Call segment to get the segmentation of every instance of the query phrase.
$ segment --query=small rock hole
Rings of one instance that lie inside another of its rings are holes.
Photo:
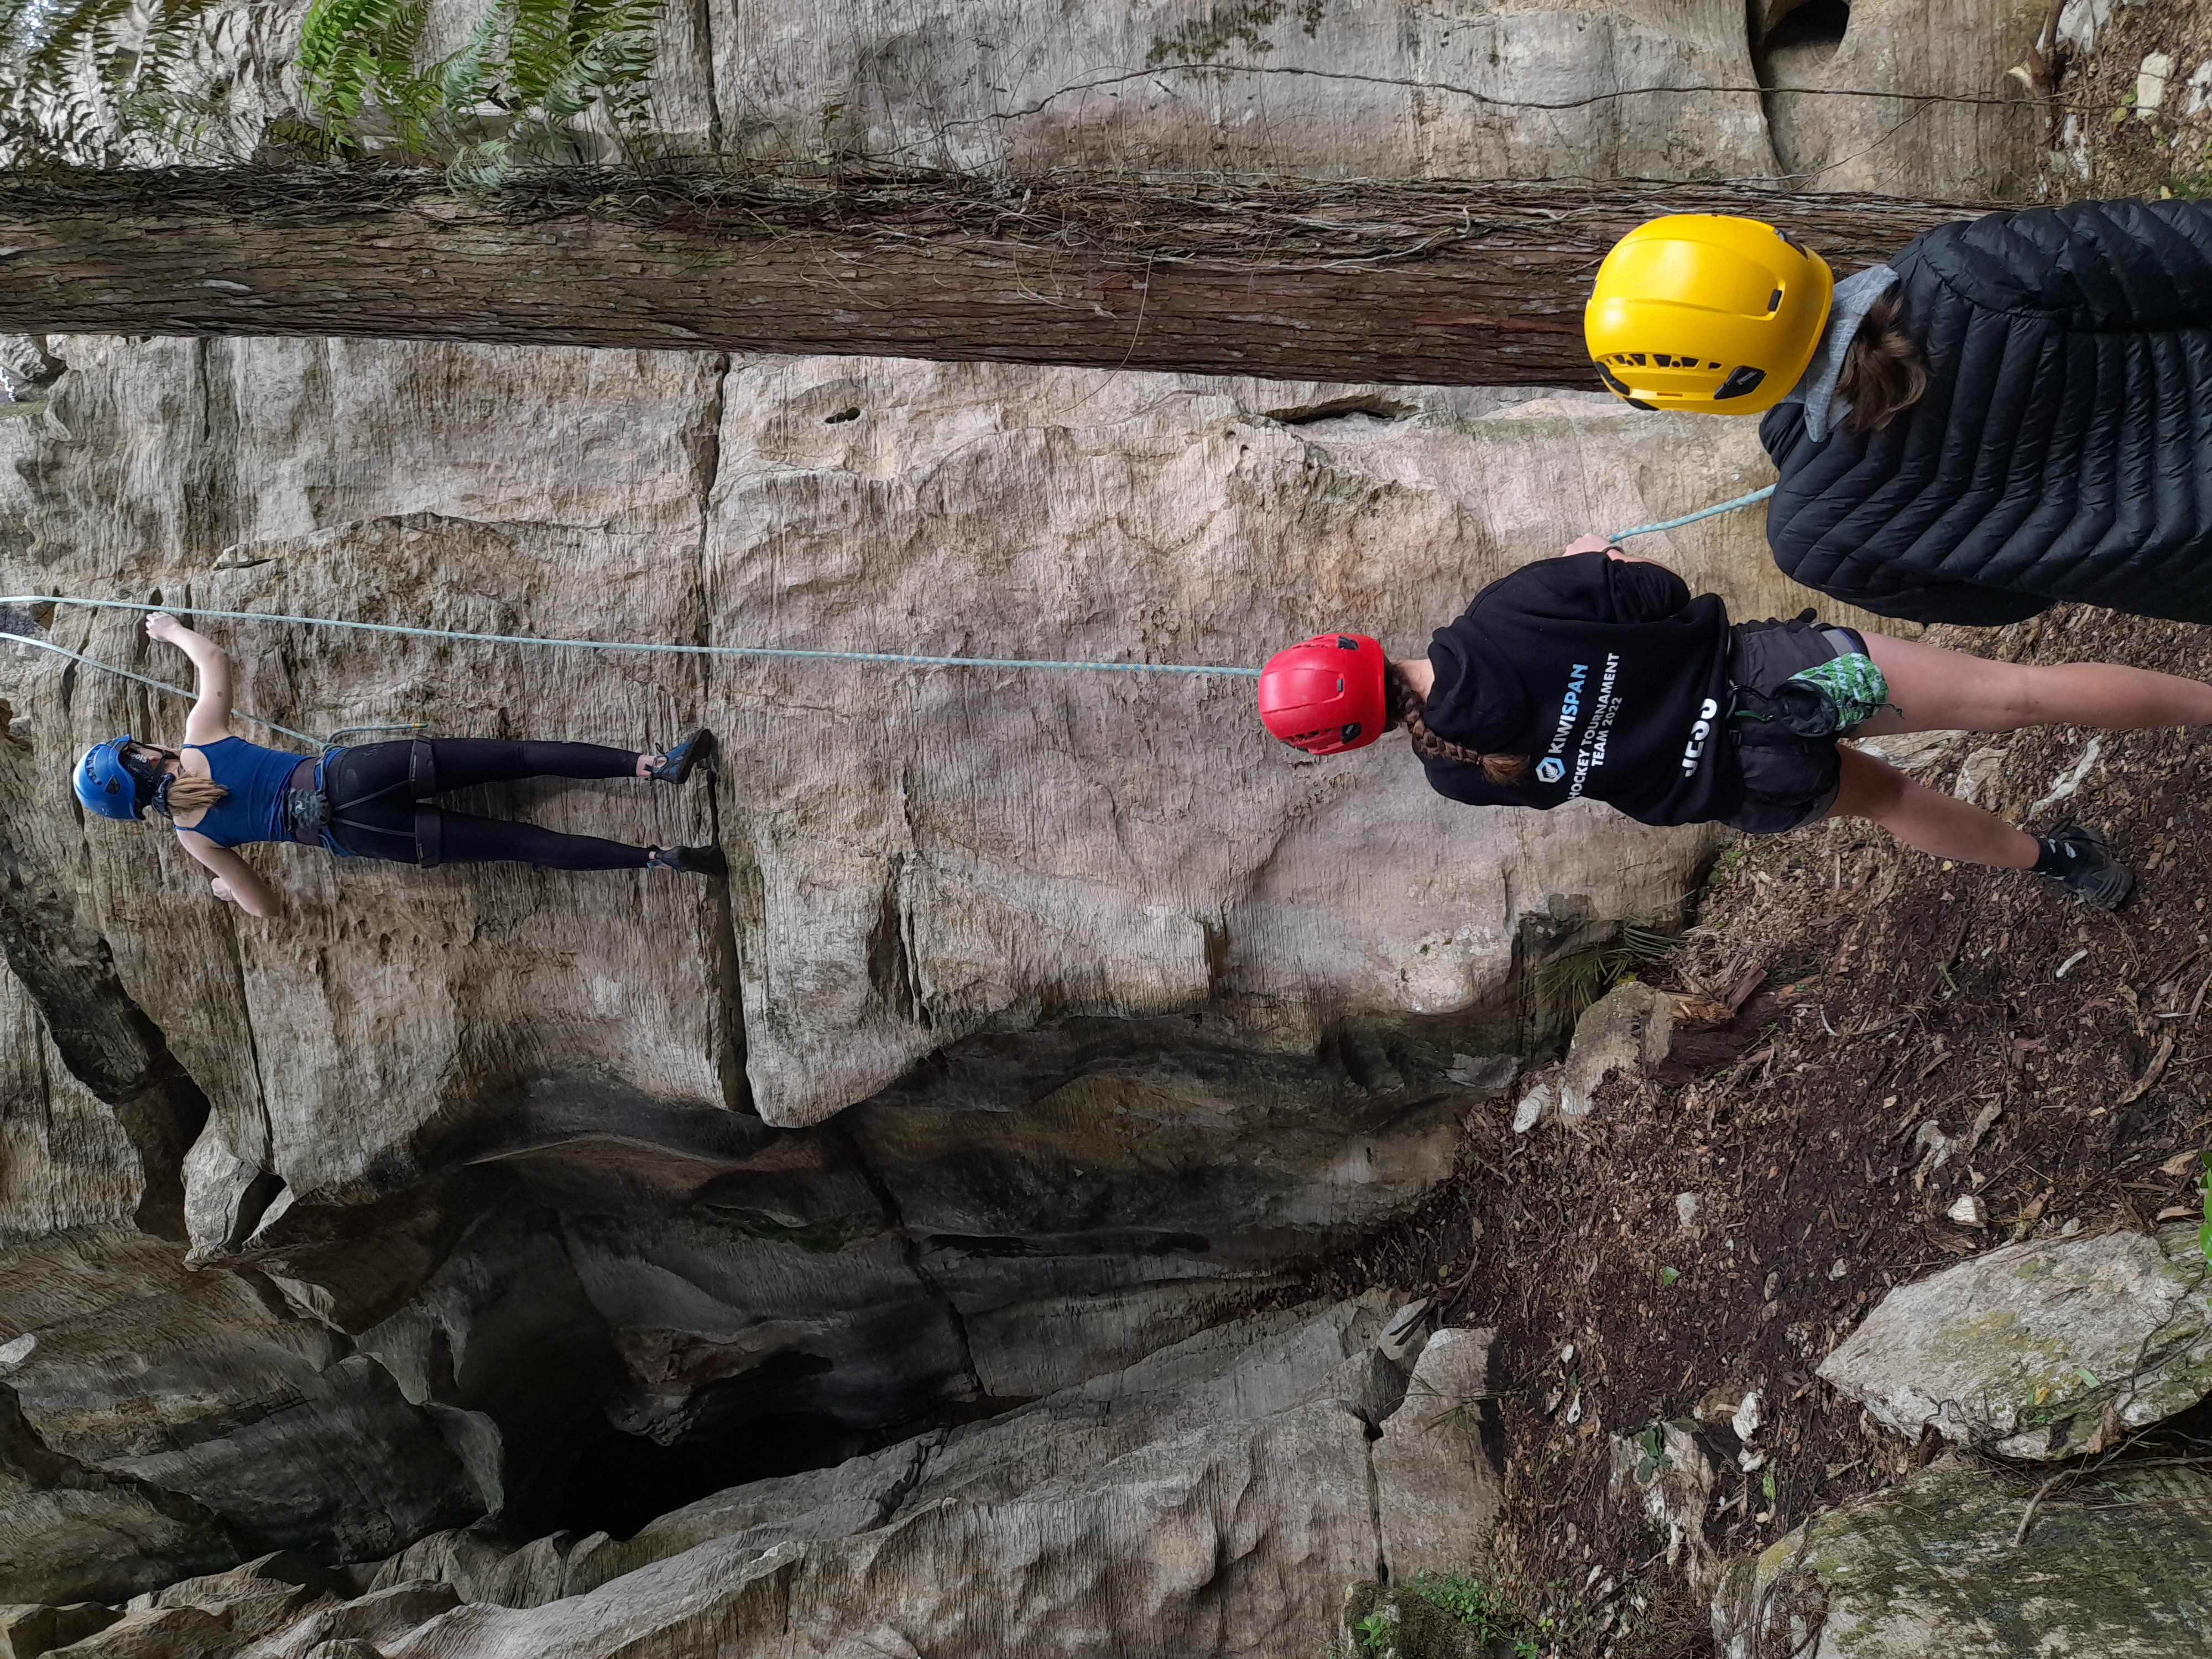
[[[1356,395],[1304,405],[1292,406],[1264,411],[1261,417],[1281,425],[1307,425],[1328,421],[1360,417],[1388,422],[1407,419],[1417,413],[1416,406],[1374,395]]]
[[[837,424],[858,420],[862,411],[858,406],[846,408],[824,417],[824,424]]]
[[[1795,83],[1803,71],[1818,67],[1837,54],[1846,35],[1851,15],[1848,0],[1802,0],[1794,6],[1770,0],[1763,7],[1754,0],[1753,53],[1762,82],[1771,88]],[[1765,20],[1763,30],[1755,26],[1763,11]]]

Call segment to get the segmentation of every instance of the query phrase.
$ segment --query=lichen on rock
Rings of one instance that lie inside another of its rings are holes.
[[[2008,1659],[2029,1653],[2060,1659],[2190,1659],[2202,1653],[2212,1610],[2212,1476],[2196,1468],[2114,1466],[2037,1504],[2032,1526],[2021,1534],[2040,1478],[1984,1471],[1951,1455],[1900,1485],[1825,1513],[1729,1571],[1714,1601],[1714,1632],[1724,1659],[1787,1653],[1820,1659]]]
[[[1890,1291],[1852,1334],[1822,1362],[1819,1374],[1892,1429],[1913,1437],[1929,1426],[1949,1440],[2021,1458],[2052,1459],[2109,1447],[2114,1431],[2138,1429],[2183,1411],[2212,1393],[2212,1279],[2194,1227],[2184,1224],[2148,1234],[2129,1231],[2012,1243]]]

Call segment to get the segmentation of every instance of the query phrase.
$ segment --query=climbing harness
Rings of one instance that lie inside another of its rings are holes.
[[[1826,626],[1820,632],[1836,656],[1796,672],[1769,693],[1748,685],[1733,684],[1729,719],[1738,725],[1739,742],[1773,745],[1847,735],[1889,705],[1889,687],[1881,671],[1847,630]],[[1798,620],[1812,621],[1809,611]]]
[[[434,751],[429,740],[417,738],[410,740],[407,775],[392,784],[341,803],[332,800],[326,780],[328,769],[345,750],[332,742],[314,762],[311,788],[288,787],[283,797],[286,831],[295,841],[319,845],[339,857],[358,856],[336,837],[337,829],[412,842],[418,866],[434,869],[441,861],[441,821],[437,811],[421,805],[438,793]],[[354,815],[359,809],[404,790],[415,806],[411,829],[402,830],[379,825]],[[380,730],[357,726],[348,731]]]
[[[744,659],[864,663],[902,666],[1045,672],[1110,672],[1259,678],[1262,669],[1222,665],[979,658],[787,647],[623,641],[482,633],[351,620],[184,606],[195,618],[328,628],[396,636],[563,649]],[[197,694],[183,687],[94,659],[51,641],[1,629],[0,639],[49,653],[191,702]],[[422,731],[422,722],[388,726],[351,726],[322,738],[238,708],[236,716],[327,752],[341,746],[339,739],[368,732]],[[1682,516],[1620,531],[1608,538],[1614,543],[1678,528],[1767,499],[1775,489],[1771,485]],[[167,608],[154,604],[50,595],[0,596],[0,607],[64,605],[150,613]]]

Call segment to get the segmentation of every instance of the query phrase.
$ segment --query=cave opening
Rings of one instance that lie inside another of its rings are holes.
[[[754,1417],[720,1432],[689,1437],[666,1444],[602,1423],[568,1448],[564,1468],[521,1525],[529,1536],[562,1529],[582,1535],[603,1530],[618,1540],[627,1540],[661,1515],[734,1486],[836,1465],[866,1448],[868,1433],[833,1416],[787,1410]]]
[[[1850,0],[1807,0],[1784,9],[1753,0],[1752,54],[1760,82],[1770,88],[1797,81],[1805,70],[1819,67],[1834,56],[1844,40],[1850,21]]]

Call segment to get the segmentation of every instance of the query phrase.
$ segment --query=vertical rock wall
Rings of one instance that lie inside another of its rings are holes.
[[[1551,917],[1666,909],[1706,842],[1584,808],[1541,817],[1450,807],[1396,745],[1316,763],[1269,744],[1249,714],[1249,682],[569,654],[210,622],[237,657],[240,704],[305,732],[417,720],[452,734],[569,736],[639,747],[705,720],[729,745],[719,771],[680,792],[628,784],[516,786],[461,804],[603,835],[726,845],[732,879],[395,867],[277,847],[252,854],[291,895],[286,916],[261,923],[217,906],[172,841],[76,812],[65,768],[82,744],[119,730],[173,734],[182,705],[92,670],[13,647],[0,665],[16,807],[5,848],[18,917],[60,905],[99,946],[100,983],[205,1099],[195,1146],[125,1133],[76,1049],[34,1033],[46,935],[12,920],[5,1182],[12,1283],[67,1293],[1,1295],[0,1375],[21,1411],[7,1515],[27,1595],[106,1594],[289,1544],[372,1553],[441,1521],[490,1510],[517,1524],[605,1524],[610,1492],[668,1494],[840,1457],[897,1425],[1066,1389],[1281,1291],[1315,1255],[1411,1206],[1448,1167],[1460,1115],[1510,1074],[1515,940]],[[1285,640],[1342,623],[1410,653],[1482,582],[1582,532],[1668,515],[1759,482],[1747,427],[1638,417],[1607,401],[941,366],[288,342],[195,343],[56,340],[68,371],[7,421],[5,588],[514,633],[782,647],[1253,664]],[[1644,544],[1747,615],[1795,611],[1748,515]],[[126,615],[34,608],[15,629],[159,678],[185,672]],[[161,1183],[181,1189],[185,1244],[130,1233]]]

